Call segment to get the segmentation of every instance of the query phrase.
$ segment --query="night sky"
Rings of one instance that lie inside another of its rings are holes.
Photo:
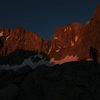
[[[63,26],[73,22],[78,22],[83,23],[90,19],[92,16],[94,11],[97,4],[100,3],[100,0],[0,0],[0,27],[4,27],[13,28],[17,26],[21,26],[25,28],[30,31],[35,32],[36,32],[42,37],[46,39],[48,39],[52,38],[53,35],[57,26]]]

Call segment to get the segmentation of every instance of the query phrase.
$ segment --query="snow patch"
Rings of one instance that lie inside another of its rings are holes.
[[[60,50],[61,49],[57,49],[56,52],[59,52]]]
[[[62,40],[61,41],[58,37],[54,37],[54,39],[62,43],[63,43]]]
[[[71,47],[75,46],[74,45],[74,42],[72,40],[71,42]]]
[[[76,34],[75,38],[75,42],[77,42],[79,38]]]
[[[67,31],[69,28],[70,27],[67,27]]]
[[[90,22],[91,21],[87,21],[86,24],[88,25]]]
[[[55,58],[51,58],[50,61],[51,62],[53,62],[54,64]]]
[[[93,61],[91,60],[93,59],[90,58],[86,59],[86,61]]]
[[[54,37],[55,40],[59,38],[58,37]]]
[[[61,49],[62,47],[58,45],[58,48]]]
[[[60,60],[55,60],[55,58],[51,58],[50,62],[54,63],[55,64],[62,64],[67,62],[78,61],[78,57],[76,56],[66,56],[66,57]]]
[[[48,53],[49,55],[52,49],[52,44],[51,47],[49,49]]]
[[[3,32],[0,32],[0,37],[2,37],[3,36]]]
[[[72,29],[70,26],[69,28],[70,32]]]
[[[7,40],[11,37],[9,36],[7,36],[6,39]]]
[[[64,31],[65,32],[68,30],[65,28]]]

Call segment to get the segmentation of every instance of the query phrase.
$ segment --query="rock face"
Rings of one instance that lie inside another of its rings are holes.
[[[82,24],[75,22],[76,23],[72,23],[63,27],[58,27],[55,32],[53,38],[53,39],[47,41],[42,39],[42,38],[35,33],[29,32],[28,33],[25,29],[18,27],[13,30],[12,30],[5,28],[0,29],[0,56],[6,56],[10,53],[11,53],[17,49],[20,49],[29,51],[33,51],[42,52],[48,55],[49,57],[54,59],[55,60],[59,60],[63,59],[67,56],[76,57],[76,55],[78,59],[84,59],[89,58],[89,48],[91,45],[96,48],[97,48],[100,54],[100,3],[96,8],[96,9],[93,16],[90,21],[88,21],[84,24],[80,25]]]
[[[41,49],[42,51],[42,46],[44,42],[44,40],[35,33],[29,32],[27,32],[24,28],[19,27],[15,28],[14,30],[12,30],[5,28],[0,29],[0,36],[2,44],[0,50],[0,56],[5,56],[10,53],[16,50],[16,49],[20,49],[30,51],[35,51],[40,52]]]
[[[81,35],[80,33],[83,26],[81,24],[77,23],[74,23],[70,24],[66,26],[61,28],[57,28],[51,43],[51,49],[50,56],[55,57],[55,59],[61,59],[67,55],[76,55],[77,53],[78,47],[80,43],[81,39]]]
[[[90,21],[88,21],[84,24],[82,25],[78,23],[72,23],[66,26],[57,28],[53,38],[51,42],[51,46],[50,50],[49,55],[56,60],[62,59],[66,57],[67,56],[73,56],[73,57],[77,56],[79,60],[80,59],[85,59],[89,58],[89,50],[90,46],[96,47],[99,52],[100,55],[100,6],[99,4],[96,8],[96,9],[93,16]],[[100,56],[99,59],[100,61]]]

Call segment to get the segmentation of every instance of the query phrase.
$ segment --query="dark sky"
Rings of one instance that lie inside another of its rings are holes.
[[[72,22],[78,22],[83,23],[90,19],[94,11],[97,4],[100,3],[100,0],[0,0],[0,27],[4,27],[13,28],[17,26],[21,26],[25,28],[30,31],[35,32],[36,32],[42,37],[48,39],[50,39],[53,35],[57,26],[63,26],[68,24]]]

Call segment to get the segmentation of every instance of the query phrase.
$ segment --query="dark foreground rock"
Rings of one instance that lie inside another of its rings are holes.
[[[96,68],[93,64],[93,62],[89,62],[82,61],[78,62],[73,62],[60,65],[55,65],[54,67],[48,68],[47,66],[43,65],[40,66],[33,70],[34,69],[29,68],[29,66],[27,66],[18,70],[15,72],[10,70],[6,71],[7,70],[1,70],[0,73],[0,100],[100,100],[100,64],[98,68]]]

